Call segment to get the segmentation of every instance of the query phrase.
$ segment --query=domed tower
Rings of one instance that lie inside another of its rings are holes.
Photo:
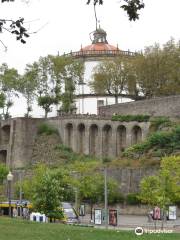
[[[135,56],[134,52],[127,51],[123,51],[119,49],[118,44],[116,47],[108,43],[107,38],[107,33],[99,26],[96,30],[90,33],[91,44],[81,48],[79,51],[66,54],[78,59],[84,60],[85,68],[84,78],[78,86],[76,93],[76,99],[75,101],[78,114],[97,114],[97,110],[99,106],[107,105],[116,103],[114,97],[107,94],[97,94],[93,93],[89,86],[89,82],[93,79],[91,77],[94,67],[98,65],[102,61],[107,59],[111,59],[118,56],[125,56],[130,57]],[[120,102],[130,101],[131,99],[124,98],[120,98]]]

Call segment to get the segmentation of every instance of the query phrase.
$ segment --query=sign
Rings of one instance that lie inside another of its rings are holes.
[[[109,212],[109,225],[116,226],[117,226],[117,210],[113,209],[110,209]]]
[[[169,206],[168,217],[169,220],[176,220],[176,206]]]
[[[100,209],[95,209],[94,212],[94,223],[98,225],[101,225],[102,223],[102,210]]]
[[[155,207],[153,213],[153,219],[156,220],[160,220],[161,219],[161,215],[160,208],[159,207]]]

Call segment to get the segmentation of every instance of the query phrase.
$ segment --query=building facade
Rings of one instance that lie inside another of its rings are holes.
[[[118,44],[116,47],[108,43],[107,38],[107,33],[103,29],[99,27],[93,33],[92,31],[91,44],[82,48],[76,52],[72,52],[65,55],[74,57],[72,58],[83,60],[85,68],[84,77],[77,87],[76,92],[76,96],[75,103],[78,114],[98,114],[98,107],[103,106],[110,105],[115,103],[115,97],[108,94],[95,94],[92,90],[89,85],[90,81],[92,81],[92,74],[95,67],[104,60],[111,60],[117,57],[132,57],[137,54],[129,51],[123,51],[119,49]],[[118,101],[119,103],[133,101],[127,96],[121,95],[123,96],[119,96]]]

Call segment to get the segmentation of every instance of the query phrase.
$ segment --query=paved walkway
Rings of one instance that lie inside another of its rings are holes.
[[[150,221],[149,223],[147,216],[131,215],[118,215],[118,223],[117,227],[109,226],[108,227],[108,228],[123,229],[134,229],[137,227],[149,228],[149,229],[153,228],[154,230],[155,226],[155,221]],[[172,229],[179,232],[180,230],[180,218],[176,219],[178,220],[168,220],[164,222],[164,228],[171,229]],[[94,226],[94,223],[91,223],[90,219],[90,215],[87,215],[83,217],[80,217],[82,225],[83,224],[92,225]],[[161,228],[162,221],[156,221],[156,228],[159,229]],[[105,227],[101,225],[100,225],[96,225],[96,227]]]

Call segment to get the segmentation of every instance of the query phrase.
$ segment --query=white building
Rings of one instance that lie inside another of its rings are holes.
[[[76,114],[97,114],[97,110],[99,106],[114,104],[115,102],[115,97],[107,94],[99,95],[93,93],[89,86],[89,83],[92,79],[92,72],[94,67],[98,65],[101,61],[107,59],[111,59],[118,56],[124,56],[131,57],[135,55],[135,53],[128,51],[123,51],[116,47],[109,44],[106,37],[107,35],[105,31],[99,27],[92,34],[93,36],[91,40],[92,42],[91,44],[85,47],[81,47],[79,51],[66,54],[74,57],[74,58],[83,60],[85,65],[85,69],[84,78],[81,84],[78,85],[76,92],[76,98],[75,102],[76,106]],[[132,99],[123,96],[119,96],[118,103],[132,101]]]

